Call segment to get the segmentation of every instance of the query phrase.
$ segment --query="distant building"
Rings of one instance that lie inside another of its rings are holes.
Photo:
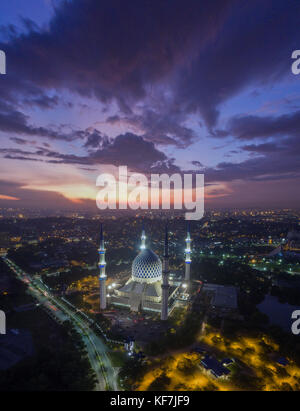
[[[227,368],[221,363],[216,359],[207,355],[201,360],[201,364],[213,377],[218,378],[226,378],[230,374],[230,370]]]
[[[300,258],[300,233],[294,230],[288,232],[286,239],[283,244],[280,245],[273,250],[268,254],[268,257],[273,257],[277,256],[282,257],[295,257]]]
[[[294,230],[287,233],[287,241],[284,247],[284,250],[287,251],[297,252],[300,253],[300,233]]]
[[[234,363],[234,359],[230,358],[226,358],[222,360],[223,367],[224,366],[228,366]]]
[[[237,301],[237,288],[238,287],[207,283],[203,285],[201,292],[207,294],[210,298],[210,305],[214,312],[218,314],[222,314],[235,312],[238,308]]]
[[[125,350],[132,355],[132,354],[134,351],[135,342],[133,338],[129,337],[128,337],[125,342],[124,345]]]
[[[282,245],[280,245],[273,250],[266,256],[271,257],[273,257],[279,255],[277,256],[282,256],[283,254],[283,249]]]

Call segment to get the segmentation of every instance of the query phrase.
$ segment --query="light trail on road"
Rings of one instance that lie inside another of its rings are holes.
[[[89,328],[90,322],[86,323],[83,319],[78,317],[77,313],[79,310],[68,307],[57,297],[51,295],[49,288],[45,286],[41,280],[32,279],[32,277],[19,268],[15,263],[3,255],[2,259],[17,276],[22,281],[30,285],[28,291],[44,305],[48,308],[45,303],[52,304],[53,308],[59,308],[61,311],[52,310],[52,314],[62,322],[66,319],[61,317],[63,313],[73,324],[76,329],[79,333],[86,347],[90,362],[94,370],[98,380],[97,389],[98,391],[108,390],[117,391],[118,389],[117,379],[113,367],[109,358],[106,353],[107,347],[95,333]],[[91,321],[86,315],[87,321]],[[39,286],[35,283],[39,281]]]

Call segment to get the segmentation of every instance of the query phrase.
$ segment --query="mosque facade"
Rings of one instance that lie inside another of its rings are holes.
[[[146,312],[161,313],[161,319],[166,320],[175,306],[177,297],[180,292],[180,285],[173,285],[169,283],[169,258],[168,231],[166,226],[163,259],[162,261],[151,249],[146,246],[146,236],[144,228],[142,231],[140,251],[133,261],[132,265],[131,276],[126,283],[118,288],[114,289],[109,298],[109,303],[114,306],[128,308],[134,312]],[[106,308],[106,289],[105,258],[104,260],[105,253],[102,226],[101,233],[99,253],[100,257],[99,265],[100,273],[100,307],[102,310]],[[184,281],[190,282],[190,265],[191,261],[190,254],[190,234],[188,229],[187,240],[186,238],[187,247],[185,251],[186,259]]]

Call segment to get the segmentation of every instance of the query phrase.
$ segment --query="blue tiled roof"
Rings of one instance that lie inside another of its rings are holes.
[[[134,259],[132,267],[132,275],[135,279],[139,279],[150,280],[155,279],[157,280],[161,279],[162,273],[162,265],[160,260],[157,256],[151,249],[145,249]]]
[[[222,365],[219,361],[214,358],[210,357],[211,356],[206,355],[201,362],[201,363],[204,367],[212,372],[214,376],[218,378],[224,375],[228,375],[230,372],[230,370],[229,370]]]

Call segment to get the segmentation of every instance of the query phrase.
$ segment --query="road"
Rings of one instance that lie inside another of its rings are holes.
[[[116,373],[107,354],[108,349],[101,339],[90,327],[92,320],[84,313],[61,298],[53,295],[48,287],[39,278],[33,278],[26,273],[11,260],[4,256],[2,258],[19,279],[28,285],[28,291],[34,298],[38,300],[39,304],[44,306],[51,315],[53,317],[60,322],[67,320],[71,321],[74,327],[81,336],[86,348],[91,365],[95,372],[98,381],[96,386],[96,390],[101,391],[107,390],[118,391],[117,377]]]

